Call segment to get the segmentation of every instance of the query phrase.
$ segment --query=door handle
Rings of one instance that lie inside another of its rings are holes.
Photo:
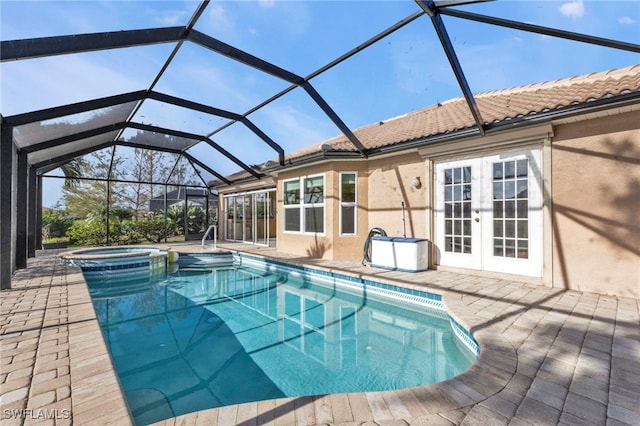
[[[477,216],[475,219],[475,222],[479,222],[480,220]]]

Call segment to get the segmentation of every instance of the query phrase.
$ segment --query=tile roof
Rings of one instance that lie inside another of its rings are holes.
[[[477,104],[485,124],[496,123],[560,109],[604,98],[640,90],[640,64],[625,68],[518,87],[487,92],[474,95]],[[367,149],[372,149],[449,133],[459,130],[474,127],[475,123],[464,98],[460,97],[448,101],[354,130],[354,133]],[[341,135],[315,145],[287,154],[286,159],[293,159],[321,151],[320,145],[330,145],[332,150],[341,151],[356,151],[345,136]]]
[[[475,94],[475,99],[485,124],[496,124],[528,117],[598,100],[640,91],[640,63],[632,66],[563,79]],[[395,145],[475,127],[475,122],[463,97],[454,99],[373,124],[356,129],[353,132],[367,149],[373,149]],[[285,156],[285,161],[298,159],[327,150],[342,152],[358,152],[343,134],[317,144],[300,149]],[[251,175],[243,171],[228,176],[232,180],[241,179]],[[274,165],[278,163],[272,160],[262,164],[262,168]]]

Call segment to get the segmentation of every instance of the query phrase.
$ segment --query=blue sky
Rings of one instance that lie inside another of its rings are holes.
[[[212,1],[197,24],[196,29],[304,77],[309,75],[323,65],[418,10],[414,1],[289,1],[267,0],[259,1]],[[423,17],[310,81],[314,87],[352,129],[462,95],[428,18]],[[633,65],[640,62],[635,54],[442,16],[473,93],[477,93]],[[136,90],[147,89],[175,45],[160,45],[51,57],[0,64],[0,111],[4,116]],[[185,25],[200,3],[191,1],[0,1],[0,36],[2,40]],[[193,44],[185,43],[154,90],[243,114],[263,100],[288,87],[288,83],[232,61]],[[513,1],[493,2],[464,6],[464,10],[640,44],[640,4],[636,1]],[[300,88],[250,115],[250,119],[288,152],[323,141],[340,133],[338,129]],[[147,100],[134,120],[206,135],[227,121]],[[212,136],[214,140],[250,165],[275,157],[275,153],[242,125],[235,124]],[[193,154],[204,155],[215,170],[228,175],[239,168],[204,144],[192,148]],[[60,196],[59,179],[47,179],[43,204],[52,206]]]

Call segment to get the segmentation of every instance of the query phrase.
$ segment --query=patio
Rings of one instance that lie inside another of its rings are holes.
[[[335,424],[423,425],[430,424],[640,424],[640,317],[639,300],[549,288],[524,282],[439,271],[429,271],[411,274],[364,267],[359,262],[329,261],[287,255],[270,248],[233,244],[218,244],[222,247],[357,275],[441,294],[450,313],[471,331],[482,346],[481,356],[471,369],[456,378],[434,385],[395,391],[331,395],[264,401],[204,411],[168,420],[163,424],[280,424],[284,425]],[[60,265],[53,253],[39,252],[36,258],[29,259],[28,267],[16,272],[10,289],[1,291],[1,384],[2,424],[26,424],[47,421],[51,424],[130,424],[128,410],[104,343],[88,292],[79,268]],[[199,250],[199,244],[171,244],[178,251]]]

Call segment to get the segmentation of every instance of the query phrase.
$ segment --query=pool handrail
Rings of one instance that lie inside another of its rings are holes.
[[[205,241],[208,235],[213,228],[214,233],[213,238],[213,251],[217,250],[217,224],[213,224],[208,227],[208,228],[204,234],[201,243],[202,249],[205,249]]]

